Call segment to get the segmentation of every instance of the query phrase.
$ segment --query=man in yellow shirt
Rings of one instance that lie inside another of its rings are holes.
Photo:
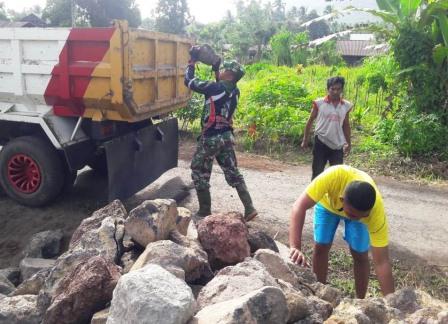
[[[313,270],[319,282],[326,283],[328,268],[328,258],[335,232],[340,221],[343,220],[345,224],[345,233],[344,238],[348,244],[354,261],[354,273],[356,294],[357,298],[364,298],[367,290],[370,270],[367,250],[371,249],[375,270],[384,296],[395,291],[388,249],[388,227],[382,198],[372,178],[362,171],[346,165],[337,165],[329,168],[312,181],[294,204],[290,216],[289,240],[290,246],[290,257],[293,262],[300,265],[307,265],[307,261],[301,249],[302,234],[306,211],[314,206],[314,233]]]

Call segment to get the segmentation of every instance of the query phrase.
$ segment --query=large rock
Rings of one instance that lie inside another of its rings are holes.
[[[323,321],[327,319],[332,313],[333,309],[331,304],[315,296],[310,296],[312,297],[307,297],[308,310],[309,309],[311,314],[315,316],[318,320],[320,319]]]
[[[0,299],[0,324],[40,324],[42,320],[42,314],[39,310],[36,305],[37,295],[24,295],[22,296],[7,297]]]
[[[397,291],[392,294],[387,295],[385,298],[387,306],[395,308],[406,314],[410,314],[416,311],[421,308],[421,307],[414,289],[410,288],[404,288]]]
[[[305,295],[300,291],[296,290],[291,284],[280,279],[276,280],[284,294],[286,299],[288,310],[288,318],[287,323],[294,323],[298,321],[307,317],[310,313],[307,300]]]
[[[312,286],[315,291],[315,295],[320,298],[330,303],[334,309],[340,303],[342,296],[342,295],[341,291],[333,287],[318,282],[312,285]]]
[[[54,266],[51,269],[49,274],[45,280],[44,284],[38,296],[38,306],[44,313],[49,306],[57,288],[60,281],[64,278],[66,274],[72,272],[80,263],[84,263],[91,258],[98,255],[98,250],[80,250],[70,250],[61,255],[56,261]]]
[[[248,231],[248,242],[250,246],[251,253],[255,253],[257,250],[262,249],[269,249],[275,252],[279,252],[279,250],[274,240],[266,233],[260,230],[255,229],[249,226]]]
[[[276,281],[258,260],[248,259],[234,266],[229,266],[219,271],[211,281],[205,286],[201,290],[197,299],[199,308],[201,309],[209,305],[240,297],[255,290],[259,289],[265,286],[270,286],[279,287]]]
[[[304,284],[309,285],[316,283],[317,281],[315,274],[313,273],[311,268],[300,266],[290,261],[289,254],[290,256],[289,248],[285,245],[280,242],[276,241],[275,242],[279,250],[279,253],[282,258],[287,264],[290,269],[296,274],[299,279],[299,282]]]
[[[120,231],[120,228],[124,228],[124,219],[122,218],[106,217],[99,223],[97,228],[84,232],[75,245],[71,246],[71,250],[96,250],[98,255],[100,255],[113,262],[118,263],[121,257],[122,247],[122,242],[124,234],[124,230]]]
[[[190,324],[203,324],[218,323],[222,324],[245,323],[269,324],[274,323],[279,324],[287,322],[288,309],[287,309],[285,297],[280,289],[275,287],[264,287],[238,298],[222,302],[205,307],[199,312],[195,316]]]
[[[164,240],[168,238],[170,231],[176,228],[176,221],[178,214],[175,200],[165,199],[157,199],[152,201],[146,201],[131,211],[125,223],[125,230],[127,234],[131,236],[133,240],[145,248],[150,243],[160,240]]]
[[[275,278],[281,279],[284,281],[291,283],[294,287],[298,285],[298,278],[293,271],[291,271],[287,264],[283,260],[279,254],[271,250],[267,249],[260,249],[255,253],[253,258],[261,262],[269,273]]]
[[[210,264],[214,268],[219,268],[226,265],[232,265],[242,261],[250,255],[250,247],[248,243],[248,231],[241,214],[233,212],[225,214],[215,214],[207,217],[198,225],[198,232],[199,240],[208,255]]]
[[[137,260],[131,269],[133,271],[141,268],[150,263],[159,265],[169,270],[169,268],[176,267],[183,269],[185,273],[185,281],[188,283],[193,283],[202,278],[209,278],[213,275],[207,260],[207,254],[202,250],[185,247],[168,240],[163,240],[148,244],[145,250]]]
[[[107,322],[109,324],[123,324],[121,323],[136,324],[154,323],[163,324],[185,324],[193,315],[195,311],[195,300],[190,288],[182,281],[158,265],[150,264],[138,270],[130,272],[121,277],[114,292]]]
[[[51,259],[33,258],[25,258],[21,260],[20,265],[21,275],[23,280],[28,280],[26,279],[30,278],[36,273],[41,270],[51,268],[54,266],[56,261]]]
[[[126,210],[123,205],[119,200],[114,200],[114,201],[102,208],[96,211],[89,217],[83,220],[80,225],[73,234],[70,242],[69,249],[73,248],[77,245],[84,234],[91,231],[99,228],[102,222],[105,218],[110,217],[117,220],[126,219],[127,215]]]
[[[38,295],[44,284],[46,279],[49,275],[50,274],[51,268],[46,268],[41,270],[36,273],[31,277],[21,283],[13,293],[12,295],[14,296],[23,295]]]
[[[51,305],[47,310],[44,320],[44,324],[74,323],[88,323],[91,319],[94,313],[105,308],[107,303],[112,299],[112,293],[121,275],[120,268],[110,261],[98,256],[88,259],[86,263],[80,264],[62,280],[57,289]]]
[[[178,214],[176,220],[176,227],[179,232],[183,235],[187,235],[189,225],[192,218],[192,214],[191,211],[183,207],[178,207],[177,210],[178,210]]]
[[[48,259],[53,258],[60,254],[61,250],[61,241],[64,234],[61,228],[56,230],[50,230],[37,233],[32,236],[31,239],[25,248],[23,254],[25,258],[43,258]]]
[[[374,323],[380,324],[387,323],[396,316],[394,309],[391,309],[386,306],[383,299],[377,298],[373,298],[369,299],[344,299],[334,310],[332,315],[327,322],[340,322],[366,324]]]

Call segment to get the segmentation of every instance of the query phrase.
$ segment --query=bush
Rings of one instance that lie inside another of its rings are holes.
[[[378,128],[380,137],[382,141],[389,142],[396,146],[400,153],[408,156],[427,155],[435,153],[439,153],[444,155],[448,154],[446,143],[448,139],[448,131],[443,125],[440,117],[435,114],[430,114],[418,113],[413,109],[403,109],[396,115],[394,120],[385,120],[381,121]]]
[[[306,88],[300,80],[296,72],[290,68],[280,67],[275,70],[277,71],[265,70],[258,73],[255,79],[249,81],[244,85],[244,89],[250,89],[250,91],[245,91],[245,96],[247,101],[263,106],[267,106],[274,107],[278,105],[291,106],[302,106],[304,97],[308,95]]]

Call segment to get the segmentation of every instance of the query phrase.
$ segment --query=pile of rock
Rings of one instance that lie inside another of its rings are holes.
[[[303,323],[448,323],[448,304],[433,299],[425,293],[406,288],[385,298],[355,299],[341,299],[341,294],[337,289],[318,283],[310,269],[295,266],[288,259],[288,248],[265,234],[247,227],[239,213],[232,213],[211,215],[197,224],[191,221],[191,213],[186,209],[177,207],[175,201],[161,199],[144,202],[128,213],[119,200],[115,201],[85,219],[73,235],[67,251],[59,256],[62,233],[58,231],[37,234],[26,250],[19,269],[0,269],[0,323],[165,323],[169,324],[182,323]]]

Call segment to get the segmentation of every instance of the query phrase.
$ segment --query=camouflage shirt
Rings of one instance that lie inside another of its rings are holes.
[[[240,93],[238,88],[232,82],[224,81],[214,82],[201,80],[195,77],[195,68],[194,64],[189,64],[186,71],[184,83],[187,87],[196,92],[204,94],[205,100],[201,121],[203,133],[205,137],[211,136],[233,130],[232,125],[232,118],[237,106]]]

